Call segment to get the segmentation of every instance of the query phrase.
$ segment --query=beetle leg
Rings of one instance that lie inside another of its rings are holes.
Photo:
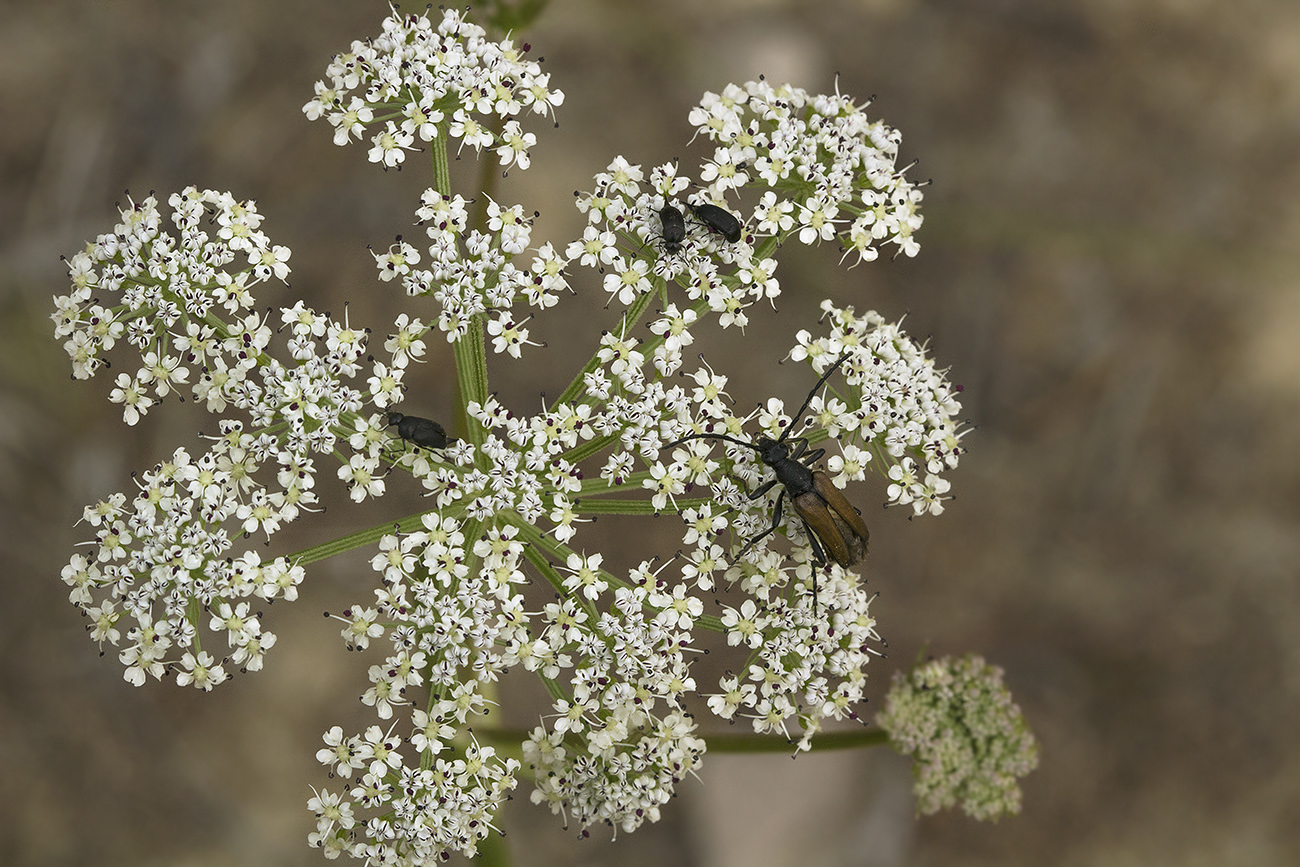
[[[813,572],[826,567],[828,560],[819,540],[817,534],[813,532],[807,521],[801,518],[805,534],[812,550],[814,564],[816,568]]]
[[[759,541],[771,534],[777,529],[780,523],[783,512],[783,505],[785,497],[785,490],[783,489],[778,497],[775,508],[771,526],[766,530],[750,539],[735,556],[737,561],[751,548]],[[766,487],[770,488],[771,484]]]
[[[803,453],[807,450],[809,444],[807,437],[798,437],[789,441],[792,443],[797,443],[797,445],[790,453],[788,457],[793,460],[798,460]],[[794,421],[791,422],[793,427]]]
[[[803,520],[803,527],[812,549],[814,560],[814,566],[812,570],[812,585],[814,600],[814,618],[818,618],[818,574],[827,564],[827,557],[821,548],[815,533],[813,533],[806,520]]]
[[[807,452],[809,444],[806,437],[801,437],[790,441],[798,443],[797,447],[790,453],[789,458],[807,465],[811,465],[825,455],[825,449],[819,449]]]

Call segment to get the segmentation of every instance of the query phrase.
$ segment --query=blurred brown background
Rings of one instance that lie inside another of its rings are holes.
[[[611,844],[601,828],[583,842],[520,792],[503,818],[519,865],[1290,865],[1300,862],[1298,439],[1300,435],[1300,8],[1286,0],[1040,3],[1035,0],[640,3],[558,0],[528,38],[567,96],[558,131],[541,122],[532,171],[511,173],[500,194],[542,212],[535,239],[565,241],[581,223],[571,198],[616,152],[647,165],[675,156],[696,163],[685,114],[702,92],[762,75],[808,88],[879,96],[871,112],[901,129],[916,177],[929,177],[920,256],[839,271],[834,247],[784,250],[780,318],[755,310],[749,332],[697,346],[728,367],[739,406],[807,390],[807,370],[774,364],[825,296],[906,320],[965,389],[969,453],[953,480],[958,499],[937,520],[872,509],[871,585],[889,654],[872,673],[872,707],[879,708],[891,671],[921,653],[979,653],[1001,666],[1041,740],[1042,766],[1026,781],[1024,814],[989,826],[953,813],[915,819],[906,762],[884,752],[764,758],[713,756],[658,823]],[[50,296],[67,291],[61,256],[112,225],[123,190],[166,193],[191,183],[257,199],[272,240],[293,248],[293,288],[259,293],[261,305],[306,301],[383,332],[401,301],[377,282],[366,244],[384,247],[409,226],[417,194],[429,182],[421,159],[386,175],[299,112],[332,54],[377,31],[385,6],[360,2],[8,2],[0,7],[0,509],[0,860],[13,865],[321,864],[306,846],[308,784],[323,782],[312,755],[330,724],[356,731],[373,719],[357,704],[369,660],[346,653],[323,611],[368,598],[373,581],[363,554],[313,566],[302,602],[269,610],[266,625],[281,636],[265,670],[203,696],[164,683],[131,689],[113,657],[99,658],[57,575],[85,529],[72,527],[83,505],[116,490],[211,422],[173,401],[130,430],[107,402],[108,378],[74,384],[47,320]],[[598,329],[613,321],[591,283],[535,331],[552,349],[492,369],[503,398],[526,412],[562,388]],[[351,510],[328,473],[321,480],[337,507],[275,538],[276,554],[413,511],[418,501],[400,491],[367,510]],[[446,347],[437,344],[409,400],[437,418],[450,411]],[[627,536],[675,546],[679,528],[640,525]],[[884,501],[881,481],[860,488],[859,503]]]

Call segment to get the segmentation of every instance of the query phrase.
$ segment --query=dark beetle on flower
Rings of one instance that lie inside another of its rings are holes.
[[[819,569],[827,565],[827,554],[842,567],[849,567],[861,561],[868,552],[869,531],[859,513],[836,487],[824,472],[812,469],[811,465],[825,454],[824,448],[809,452],[807,437],[796,437],[788,441],[797,444],[792,450],[787,440],[816,393],[834,371],[850,356],[846,352],[823,374],[793,417],[790,425],[777,440],[761,434],[753,443],[718,434],[694,434],[666,444],[664,449],[695,439],[715,439],[750,448],[757,452],[762,462],[773,470],[776,476],[749,493],[749,500],[757,499],[778,484],[783,486],[777,500],[771,526],[747,542],[737,555],[741,556],[759,541],[775,531],[780,523],[787,494],[801,520],[812,550],[814,562]],[[814,598],[816,594],[816,571],[813,572]]]
[[[667,204],[658,211],[662,228],[661,239],[663,243],[663,249],[666,254],[675,254],[681,251],[686,235],[684,216],[678,208],[671,204]]]
[[[711,231],[720,234],[732,243],[739,241],[742,233],[742,224],[738,218],[723,208],[716,205],[706,203],[697,205],[693,204],[688,204],[694,216],[707,226]]]
[[[387,426],[397,426],[398,437],[415,445],[433,449],[443,449],[458,441],[454,438],[449,438],[440,424],[429,419],[390,411],[387,415]]]

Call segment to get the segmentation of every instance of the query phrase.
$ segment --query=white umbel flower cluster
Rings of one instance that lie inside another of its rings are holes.
[[[79,378],[91,377],[119,344],[140,355],[110,391],[130,424],[182,387],[218,418],[219,434],[202,455],[180,449],[141,478],[137,495],[114,494],[84,512],[96,536],[63,572],[96,640],[118,646],[131,683],[172,673],[180,683],[209,689],[229,677],[228,665],[256,671],[275,639],[250,608],[255,599],[294,599],[305,574],[298,560],[233,552],[239,533],[270,536],[314,505],[318,461],[333,460],[354,501],[383,496],[409,476],[428,494],[425,514],[373,529],[375,588],[336,617],[348,648],[382,653],[360,698],[380,722],[355,735],[333,726],[316,756],[343,785],[315,793],[313,846],[375,864],[426,864],[477,851],[521,774],[533,778],[532,799],[579,823],[631,831],[657,817],[682,779],[699,768],[707,745],[695,717],[704,708],[805,749],[827,721],[853,720],[880,637],[861,576],[836,562],[818,563],[794,507],[772,528],[780,488],[751,445],[761,437],[804,443],[849,503],[860,502],[869,476],[917,515],[941,513],[962,437],[956,393],[928,353],[896,324],[825,301],[819,331],[800,330],[787,356],[826,376],[792,419],[782,398],[769,395],[755,411],[738,416],[725,373],[698,353],[705,323],[742,328],[781,295],[776,258],[780,244],[836,242],[859,262],[887,247],[915,254],[921,192],[897,164],[900,135],[845,98],[752,82],[706,95],[689,120],[716,148],[693,176],[673,162],[645,169],[616,156],[575,201],[587,222],[572,242],[533,247],[534,210],[454,193],[438,167],[445,148],[491,149],[502,165],[528,168],[531,139],[516,118],[527,110],[546,115],[563,97],[510,40],[493,41],[455,9],[434,17],[393,13],[379,36],[335,58],[304,112],[332,124],[338,144],[369,137],[371,161],[394,168],[418,140],[434,147],[434,182],[414,210],[424,235],[373,253],[380,281],[435,309],[397,318],[376,359],[368,330],[317,313],[300,302],[258,315],[251,288],[288,275],[288,251],[265,238],[255,206],[222,193],[189,189],[173,197],[170,230],[152,197],[123,209],[121,224],[71,260],[72,292],[56,299],[55,324]],[[587,268],[617,320],[593,339],[592,358],[536,412],[508,408],[487,385],[487,347],[505,361],[536,351],[527,326],[569,294]],[[604,513],[683,521],[677,556],[654,556],[621,576],[607,568],[601,544],[630,542],[592,533],[590,522]],[[407,369],[423,359],[432,333],[452,343],[462,403],[446,429],[403,402]],[[505,739],[490,715],[500,678],[520,667],[541,679],[551,702],[536,726]],[[741,656],[716,688],[696,684],[691,661],[712,636]],[[225,655],[203,645],[204,629],[226,639]],[[308,563],[330,544],[302,553]]]
[[[920,250],[912,234],[921,227],[920,188],[906,179],[896,164],[901,133],[880,121],[870,121],[862,107],[844,95],[813,95],[802,89],[759,82],[728,86],[720,94],[706,93],[702,103],[690,113],[690,123],[719,146],[703,178],[719,191],[744,186],[752,176],[776,191],[765,199],[754,223],[759,232],[795,233],[805,245],[838,238],[864,262],[877,258],[879,242],[894,243],[902,253],[912,257]]]
[[[125,645],[119,654],[127,681],[139,686],[150,676],[160,679],[170,670],[178,683],[209,690],[228,678],[223,662],[202,647],[200,625],[227,637],[229,662],[246,670],[260,670],[264,654],[277,640],[249,610],[248,598],[295,600],[304,570],[281,557],[265,562],[253,551],[232,558],[233,541],[225,525],[243,522],[244,527],[272,532],[280,520],[291,520],[312,496],[309,488],[294,487],[300,478],[290,471],[283,491],[269,492],[248,475],[254,464],[252,437],[233,427],[205,454],[194,459],[185,449],[177,449],[169,460],[140,476],[139,492],[129,504],[121,493],[86,508],[83,519],[95,530],[94,555],[75,554],[62,572],[73,602],[88,616],[93,640],[120,645],[125,627]]]
[[[558,255],[548,243],[537,250],[524,269],[513,262],[530,248],[531,224],[520,205],[504,206],[490,200],[487,209],[487,232],[468,228],[468,202],[458,195],[442,195],[431,189],[425,191],[416,214],[430,241],[427,251],[428,268],[416,267],[424,258],[410,243],[400,242],[386,255],[377,256],[381,279],[398,278],[408,295],[431,297],[440,307],[437,326],[451,343],[467,334],[476,315],[487,315],[487,330],[495,351],[519,359],[523,345],[534,345],[524,324],[529,319],[517,310],[523,304],[541,311],[555,306],[561,290],[570,290],[562,272],[568,260]]]
[[[493,149],[501,165],[528,168],[535,135],[524,131],[516,117],[526,109],[545,116],[563,102],[563,92],[549,87],[549,77],[510,40],[495,41],[457,9],[441,9],[441,20],[432,20],[424,14],[393,14],[384,21],[383,34],[369,41],[354,41],[348,51],[335,57],[326,70],[327,79],[316,82],[314,98],[302,107],[309,120],[326,119],[334,129],[334,142],[340,146],[370,136],[369,160],[387,167],[400,166],[416,141],[433,142],[440,128],[476,150]],[[500,132],[486,118],[500,119]]]

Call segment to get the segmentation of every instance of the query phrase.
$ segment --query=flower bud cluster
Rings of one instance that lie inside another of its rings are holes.
[[[1038,766],[1038,745],[1022,713],[1002,679],[1003,671],[975,655],[960,658],[946,657],[920,664],[909,673],[897,672],[883,712],[877,716],[877,722],[889,735],[891,744],[900,752],[913,757],[914,788],[920,812],[927,814],[959,804],[966,813],[976,819],[992,820],[1021,811],[1021,793],[1017,781]]]
[[[302,107],[309,120],[325,118],[334,129],[334,144],[343,145],[366,137],[373,122],[380,125],[370,136],[369,160],[391,168],[400,165],[417,140],[432,143],[441,131],[479,151],[486,147],[495,151],[501,165],[528,168],[535,135],[524,131],[516,116],[526,109],[545,116],[563,102],[563,92],[549,88],[549,75],[541,72],[539,63],[524,59],[529,47],[516,48],[511,40],[492,41],[482,28],[468,21],[460,9],[441,9],[441,20],[431,20],[424,14],[400,14],[396,10],[383,22],[383,34],[369,41],[353,41],[350,50],[335,57],[326,70],[327,80],[316,82],[314,98]]]

